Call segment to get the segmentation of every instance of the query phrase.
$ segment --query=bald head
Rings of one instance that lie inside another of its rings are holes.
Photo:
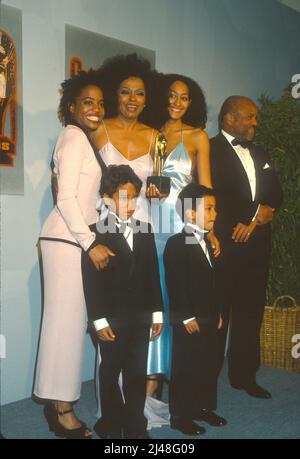
[[[220,128],[225,130],[229,134],[241,140],[252,140],[254,136],[257,123],[257,108],[254,102],[249,98],[243,96],[235,95],[227,98],[222,106],[219,117],[219,122]]]

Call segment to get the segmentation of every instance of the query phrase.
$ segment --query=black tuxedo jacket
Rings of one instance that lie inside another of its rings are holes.
[[[220,304],[215,283],[214,264],[214,257],[209,243],[206,244],[208,248],[212,267],[207,259],[205,254],[195,236],[188,233],[184,230],[168,239],[164,253],[164,260],[166,280],[170,303],[170,317],[172,324],[181,323],[185,320],[194,317],[201,323],[206,323],[212,320],[217,320],[220,310]]]
[[[254,216],[259,204],[265,204],[277,209],[282,204],[282,192],[281,187],[275,172],[271,164],[269,156],[266,152],[254,145],[250,147],[249,151],[253,159],[256,175],[256,193],[255,200],[253,201],[248,178],[243,166],[234,149],[221,132],[218,135],[210,140],[211,151],[210,155],[211,163],[212,184],[217,194],[217,209],[218,213],[215,228],[215,232],[222,242],[232,243],[231,238],[233,230],[237,223],[249,224]],[[257,226],[250,239],[260,238],[264,235],[266,238],[270,233],[270,224],[261,226]]]
[[[96,270],[87,253],[82,252],[82,270],[84,290],[89,320],[93,321],[102,318],[106,318],[109,324],[115,327],[136,324],[152,324],[152,312],[162,311],[162,299],[157,256],[154,236],[151,230],[151,225],[148,225],[148,233],[137,232],[133,234],[133,250],[131,250],[123,234],[118,232],[117,227],[115,233],[108,232],[101,234],[96,231],[96,242],[109,248],[117,255],[110,258],[108,266],[103,270]],[[134,219],[136,225],[139,226],[140,222]]]

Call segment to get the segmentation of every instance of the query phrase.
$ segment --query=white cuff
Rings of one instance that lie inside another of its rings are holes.
[[[163,315],[162,311],[159,311],[152,313],[152,322],[153,324],[158,323],[163,323]]]
[[[257,208],[256,212],[253,218],[252,219],[253,222],[255,220],[259,210],[260,206],[260,203]]]
[[[96,320],[92,323],[94,323],[95,330],[98,331],[104,328],[109,326],[109,325],[106,319],[105,318],[101,318],[103,319]]]
[[[196,317],[194,317],[183,321],[184,326],[185,325],[191,321],[196,319]]]

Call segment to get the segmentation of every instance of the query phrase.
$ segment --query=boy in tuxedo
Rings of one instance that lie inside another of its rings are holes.
[[[216,216],[216,202],[213,190],[197,184],[191,183],[184,188],[179,195],[176,207],[186,225],[181,233],[176,234],[168,240],[164,254],[164,260],[167,286],[170,300],[170,317],[173,324],[173,339],[172,370],[169,388],[169,399],[171,419],[171,427],[180,431],[187,435],[198,435],[204,433],[205,429],[193,421],[199,418],[214,426],[221,426],[226,424],[226,420],[213,412],[216,407],[217,399],[217,331],[222,325],[219,302],[215,283],[213,254],[209,243],[206,243],[206,235],[213,227]]]
[[[162,329],[162,300],[157,257],[154,236],[151,230],[152,225],[133,219],[135,201],[141,189],[142,183],[131,168],[125,165],[109,166],[101,181],[100,193],[109,211],[106,219],[98,222],[96,230],[96,243],[109,247],[117,256],[111,257],[105,270],[97,271],[87,255],[83,252],[82,261],[82,271],[85,296],[89,320],[93,322],[100,343],[101,361],[99,369],[99,380],[102,417],[96,424],[94,428],[97,434],[103,438],[150,438],[147,433],[147,422],[144,416],[144,407],[146,395],[146,381],[147,359],[150,331],[152,325],[151,338],[158,337]],[[123,383],[121,392],[118,381],[121,370]]]

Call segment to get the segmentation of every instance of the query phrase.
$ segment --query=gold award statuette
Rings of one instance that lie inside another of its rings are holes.
[[[161,176],[166,158],[167,140],[164,135],[158,134],[156,138],[155,146],[154,161],[154,165],[153,169],[154,175],[147,178],[147,188],[152,184],[156,186],[160,192],[165,195],[169,195],[170,191],[170,178],[168,177]]]

